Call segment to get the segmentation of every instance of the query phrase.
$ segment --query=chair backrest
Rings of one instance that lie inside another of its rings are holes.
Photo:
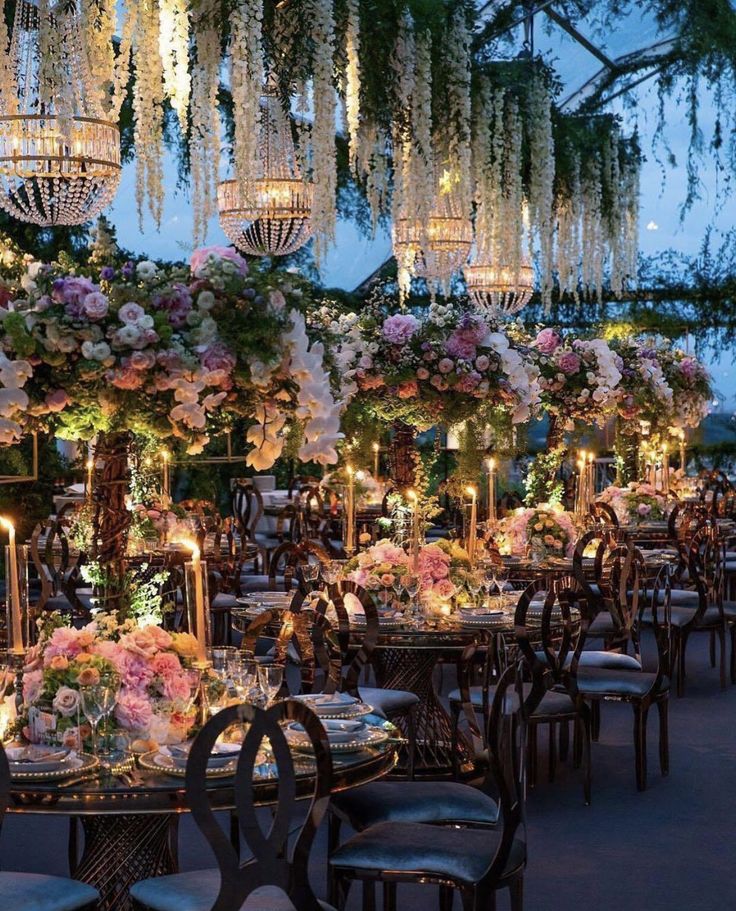
[[[508,866],[515,843],[526,843],[525,780],[526,731],[528,714],[525,709],[520,665],[512,664],[502,674],[496,687],[489,714],[486,738],[488,745],[489,765],[487,778],[492,779],[492,784],[485,783],[489,790],[494,786],[498,797],[502,830],[496,852],[483,878],[489,882],[498,881]]]
[[[609,526],[613,528],[618,528],[620,524],[616,512],[608,503],[598,502],[593,502],[590,507],[590,514],[598,524],[605,526]]]
[[[609,533],[601,528],[596,528],[581,535],[576,542],[573,555],[573,572],[578,586],[590,608],[597,613],[602,607],[602,596],[601,587],[605,558],[613,542]],[[586,552],[589,548],[594,549],[593,566],[593,575],[598,592],[591,585],[589,567],[586,563]]]
[[[194,819],[213,851],[221,874],[220,889],[212,911],[239,911],[251,893],[264,886],[274,886],[282,890],[299,911],[322,911],[310,885],[308,871],[309,856],[316,832],[327,810],[332,784],[332,763],[329,745],[324,728],[315,714],[300,702],[288,700],[275,705],[267,711],[245,704],[228,707],[210,719],[197,736],[192,747],[186,769],[186,798]],[[218,737],[231,725],[245,725],[246,730],[235,773],[235,802],[239,829],[248,849],[248,860],[241,862],[229,836],[220,825],[211,806],[208,792],[207,763]],[[284,722],[301,724],[313,750],[314,782],[310,805],[304,821],[298,824],[294,817],[298,814],[296,776],[292,754],[281,726]],[[259,823],[254,788],[258,755],[267,736],[278,775],[278,801],[274,809],[270,828],[266,834]],[[295,831],[296,837],[290,849],[289,840]]]
[[[703,615],[709,606],[716,606],[722,611],[725,583],[725,540],[719,536],[717,526],[713,519],[709,519],[698,527],[688,543],[688,571],[690,579],[699,595],[698,618]]]
[[[36,606],[37,610],[43,610],[49,599],[60,594],[71,565],[68,540],[65,530],[57,521],[50,519],[37,524],[32,532],[30,544],[30,556],[41,586],[40,598]]]
[[[239,523],[241,532],[246,538],[253,539],[256,528],[263,514],[264,509],[263,500],[260,490],[250,482],[238,482],[232,487],[231,503],[233,515]]]
[[[296,575],[298,582],[298,573],[299,567],[308,563],[310,556],[316,557],[320,564],[328,563],[331,557],[324,548],[314,542],[305,540],[300,543],[291,542],[287,541],[281,544],[273,551],[269,564],[269,576],[275,591],[277,577],[283,577],[286,591],[290,591]]]

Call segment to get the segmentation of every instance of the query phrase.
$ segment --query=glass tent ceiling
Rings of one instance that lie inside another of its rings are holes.
[[[512,59],[520,54],[541,53],[558,75],[564,87],[560,100],[563,109],[573,111],[582,106],[592,109],[599,108],[654,76],[677,47],[673,36],[664,33],[653,15],[644,6],[637,6],[616,18],[613,31],[594,5],[588,15],[572,17],[565,11],[571,4],[558,0],[541,0],[531,3],[518,3],[510,25],[497,26],[499,12],[510,9],[507,0],[475,0],[480,17],[475,37],[476,49],[494,59]]]

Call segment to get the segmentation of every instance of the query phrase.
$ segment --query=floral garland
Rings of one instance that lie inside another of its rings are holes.
[[[549,328],[540,330],[531,348],[535,353],[535,362],[539,370],[539,384],[543,406],[552,415],[563,420],[565,429],[572,429],[574,420],[583,420],[601,425],[615,408],[618,401],[618,387],[621,380],[623,363],[603,339],[582,340],[564,336],[554,329]]]
[[[190,453],[201,451],[211,430],[226,429],[235,416],[255,414],[261,426],[264,413],[283,430],[289,409],[304,427],[304,456],[329,463],[336,461],[335,444],[339,415],[322,362],[323,350],[319,344],[310,347],[299,310],[288,306],[284,292],[297,304],[297,290],[288,282],[259,294],[260,276],[249,275],[247,263],[231,248],[203,248],[194,252],[189,269],[160,269],[149,261],[102,267],[99,283],[38,263],[31,264],[23,284],[25,293],[0,310],[0,440],[7,445],[34,427],[53,427],[59,436],[88,439],[96,433],[122,429],[159,437],[174,436],[187,441]],[[251,464],[268,468],[281,451],[270,436],[254,441],[256,449],[247,456]]]
[[[480,317],[466,310],[457,302],[433,303],[425,314],[397,312],[395,297],[379,287],[366,303],[354,325],[355,331],[343,347],[340,339],[334,339],[337,355],[346,369],[346,378],[357,384],[358,396],[382,419],[403,421],[416,426],[429,427],[437,423],[454,424],[473,414],[483,402],[492,402],[510,412],[514,424],[528,420],[540,400],[536,372],[526,355],[526,350]]]
[[[632,482],[626,487],[609,486],[597,497],[597,501],[611,506],[614,510],[619,521],[623,525],[632,525],[648,521],[661,521],[667,518],[668,512],[668,502],[666,497],[654,489],[651,485],[637,482]]]

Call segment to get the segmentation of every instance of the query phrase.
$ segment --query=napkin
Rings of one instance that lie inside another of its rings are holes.
[[[293,698],[303,702],[312,707],[321,708],[326,708],[347,706],[356,704],[359,700],[346,693],[334,693],[332,694],[306,694],[298,696],[294,696]]]
[[[14,747],[10,746],[6,747],[6,753],[10,762],[17,763],[32,763],[58,761],[60,762],[66,759],[71,752],[67,749],[61,749],[54,747],[46,747],[42,745],[30,744],[30,745],[19,747]]]

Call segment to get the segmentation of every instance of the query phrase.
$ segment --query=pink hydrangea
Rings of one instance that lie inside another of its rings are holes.
[[[44,651],[44,663],[47,665],[53,657],[60,655],[70,659],[75,657],[83,650],[78,640],[78,630],[68,627],[58,627],[53,632]]]
[[[552,354],[558,348],[561,343],[561,338],[557,332],[549,327],[539,332],[534,342],[534,346],[543,354]]]
[[[401,345],[407,344],[419,329],[419,321],[411,314],[395,314],[385,319],[382,328],[382,335],[390,344]]]
[[[221,260],[227,260],[231,262],[236,266],[239,273],[243,277],[248,274],[248,267],[247,262],[233,247],[217,245],[201,247],[193,252],[190,259],[190,270],[196,276],[211,256]]]
[[[224,371],[228,373],[232,372],[236,364],[236,358],[228,348],[223,344],[218,342],[209,346],[201,353],[200,358],[202,365],[207,369],[213,371]]]

